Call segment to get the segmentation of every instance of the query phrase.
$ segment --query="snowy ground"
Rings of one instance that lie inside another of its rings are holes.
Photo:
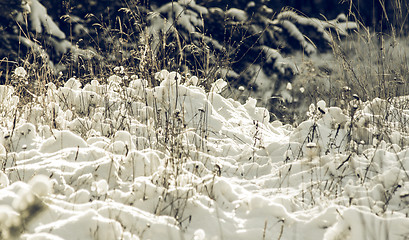
[[[321,101],[308,112],[311,119],[294,128],[276,121],[270,122],[268,110],[256,107],[255,99],[250,99],[243,105],[231,99],[225,99],[219,93],[226,83],[218,80],[208,92],[197,86],[198,79],[194,77],[186,79],[173,72],[163,71],[155,75],[162,85],[152,88],[136,76],[127,77],[118,70],[118,74],[108,77],[106,85],[95,80],[83,87],[78,80],[71,79],[62,87],[58,88],[49,83],[46,96],[38,96],[33,103],[17,111],[18,98],[11,87],[0,86],[1,132],[0,159],[3,167],[0,173],[0,221],[1,239],[181,239],[407,239],[409,235],[408,205],[409,201],[409,150],[408,128],[409,112],[392,107],[388,102],[377,99],[363,104],[356,98],[347,110],[327,106]],[[405,98],[394,100],[405,102]]]

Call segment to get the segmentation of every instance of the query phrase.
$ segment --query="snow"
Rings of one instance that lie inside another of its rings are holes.
[[[60,39],[65,39],[65,34],[59,28],[52,19],[47,13],[47,9],[37,0],[31,0],[30,3],[31,11],[29,15],[29,18],[31,22],[31,29],[35,31],[36,32],[41,33],[43,29],[47,32],[46,33],[54,36],[59,38]]]
[[[49,83],[46,94],[21,108],[17,107],[19,100],[11,86],[0,86],[1,130],[0,158],[2,169],[0,173],[0,238],[39,239],[283,239],[402,239],[409,235],[409,185],[408,181],[409,157],[407,127],[401,121],[407,119],[408,110],[392,107],[391,102],[379,99],[367,102],[355,101],[349,109],[341,109],[321,101],[311,106],[308,113],[309,119],[295,127],[271,120],[268,110],[257,106],[257,99],[250,98],[243,104],[220,95],[227,83],[222,79],[216,80],[208,92],[199,86],[200,79],[165,70],[154,75],[160,86],[149,87],[147,81],[136,76],[129,76],[129,84],[119,66],[117,73],[104,80],[94,80],[83,86],[80,79],[70,78],[61,88]],[[388,128],[384,133],[372,119],[383,120]],[[393,100],[405,102],[405,98]]]
[[[20,78],[25,78],[27,74],[26,70],[22,67],[17,67],[14,72],[15,76],[16,76]]]
[[[225,14],[226,14],[227,17],[235,20],[243,22],[247,20],[248,18],[247,13],[243,10],[235,8],[231,8],[227,10]]]

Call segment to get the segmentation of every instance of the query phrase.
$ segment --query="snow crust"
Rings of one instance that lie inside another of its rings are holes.
[[[18,111],[18,99],[12,87],[0,85],[1,131],[0,157],[2,169],[0,173],[0,225],[2,237],[18,235],[22,239],[258,239],[403,239],[409,235],[408,203],[409,199],[408,169],[409,161],[407,126],[400,123],[408,117],[409,111],[384,107],[389,103],[379,98],[367,103],[357,102],[349,112],[336,107],[329,107],[323,100],[310,107],[309,119],[295,128],[270,119],[270,113],[265,109],[256,106],[257,100],[249,98],[245,104],[221,96],[220,92],[227,84],[221,79],[216,81],[209,92],[198,86],[198,77],[186,77],[174,72],[163,70],[155,75],[161,86],[150,87],[145,80],[134,75],[127,78],[119,74],[102,81],[94,80],[84,86],[79,79],[71,78],[61,88],[49,83],[47,93]],[[368,120],[385,116],[385,108],[390,111],[386,120],[389,129],[384,138],[391,141],[379,140],[379,129]],[[18,233],[11,231],[24,224]]]

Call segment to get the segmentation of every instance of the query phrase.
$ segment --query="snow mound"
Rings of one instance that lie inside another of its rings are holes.
[[[270,114],[266,109],[258,107],[255,99],[249,98],[245,104],[223,97],[218,93],[227,85],[222,79],[216,80],[209,93],[199,86],[197,77],[188,78],[177,73],[164,70],[154,75],[160,86],[149,87],[146,80],[131,75],[129,83],[120,75],[113,75],[105,81],[94,80],[82,87],[81,80],[72,78],[60,88],[50,83],[46,94],[30,104],[18,109],[18,98],[11,87],[0,86],[1,109],[11,109],[2,118],[1,138],[0,204],[1,238],[18,237],[25,239],[367,239],[389,239],[409,235],[408,213],[409,193],[408,175],[409,163],[407,126],[401,124],[408,114],[407,110],[392,107],[389,102],[379,99],[364,103],[357,101],[348,109],[330,107],[323,101],[311,106],[308,114],[311,118],[295,128],[276,121],[270,123]],[[390,127],[384,131],[374,119],[383,120]]]

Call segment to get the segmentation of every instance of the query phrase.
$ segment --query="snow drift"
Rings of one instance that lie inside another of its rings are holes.
[[[50,82],[46,95],[36,97],[32,103],[18,108],[19,98],[11,86],[0,86],[1,130],[0,156],[2,169],[0,173],[0,231],[2,238],[41,239],[376,239],[403,239],[409,235],[408,203],[409,199],[407,134],[405,122],[408,118],[408,111],[390,107],[388,102],[378,99],[368,102],[353,101],[348,109],[329,107],[322,101],[310,107],[309,120],[302,123],[296,128],[270,120],[270,113],[265,109],[256,106],[256,100],[251,98],[244,104],[220,96],[225,83],[221,78],[215,82],[209,92],[198,86],[199,79],[164,70],[155,75],[161,86],[151,87],[147,81],[136,76],[114,75],[103,81],[94,80],[82,87],[80,80],[72,78],[59,88]],[[388,131],[381,130],[374,119],[383,120]]]

